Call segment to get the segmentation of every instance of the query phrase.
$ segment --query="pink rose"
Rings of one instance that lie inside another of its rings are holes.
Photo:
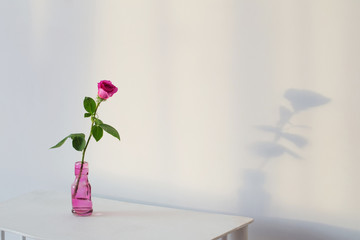
[[[103,80],[98,83],[98,95],[100,98],[105,100],[114,95],[118,90],[119,89],[110,82],[112,81],[107,80]]]

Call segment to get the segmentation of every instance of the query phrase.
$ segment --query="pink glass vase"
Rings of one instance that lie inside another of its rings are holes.
[[[91,188],[90,184],[88,180],[88,171],[89,171],[87,162],[84,162],[83,166],[82,171],[81,170],[81,161],[75,163],[75,180],[73,184],[71,185],[72,203],[72,213],[79,216],[87,216],[91,215],[93,211],[92,207],[91,194]],[[80,171],[81,171],[81,175],[80,176]]]

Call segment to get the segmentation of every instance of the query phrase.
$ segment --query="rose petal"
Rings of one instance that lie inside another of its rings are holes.
[[[98,92],[98,96],[103,99],[105,100],[109,98],[110,97],[108,93],[104,90],[101,88],[99,88]]]

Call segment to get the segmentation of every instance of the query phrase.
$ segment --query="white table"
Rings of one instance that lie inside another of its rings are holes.
[[[70,195],[60,193],[37,191],[0,203],[0,222],[1,240],[5,239],[5,231],[21,235],[23,240],[27,238],[53,240],[99,240],[103,239],[110,240],[161,240],[165,239],[178,240],[195,240],[226,239],[247,240],[247,226],[254,220],[246,217],[225,215],[175,209],[116,201],[99,198],[93,198],[94,211],[91,217],[76,217],[71,212],[71,202]]]

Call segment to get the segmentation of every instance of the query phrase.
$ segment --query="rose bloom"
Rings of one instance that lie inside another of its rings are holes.
[[[114,95],[118,90],[119,89],[110,82],[112,81],[107,80],[103,80],[98,83],[98,95],[101,99],[105,100]]]

